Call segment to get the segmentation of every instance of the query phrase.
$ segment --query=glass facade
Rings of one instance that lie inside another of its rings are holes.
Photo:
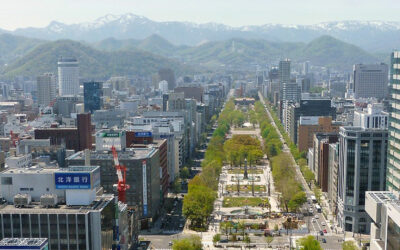
[[[92,113],[97,110],[100,110],[102,107],[102,95],[103,97],[102,83],[98,82],[85,82],[84,85],[84,106],[85,112],[89,112]]]
[[[390,81],[390,97],[391,103],[390,107],[389,128],[389,139],[387,161],[386,185],[386,189],[390,191],[400,191],[400,51],[392,52],[391,58]]]

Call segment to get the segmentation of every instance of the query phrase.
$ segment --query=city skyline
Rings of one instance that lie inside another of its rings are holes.
[[[18,28],[33,27],[46,27],[52,20],[69,24],[88,22],[92,22],[98,18],[108,14],[119,15],[130,13],[146,17],[152,20],[161,22],[170,21],[178,21],[198,23],[219,23],[235,27],[251,25],[276,24],[289,25],[293,24],[310,25],[323,22],[353,20],[368,21],[380,20],[399,22],[400,18],[396,12],[396,7],[400,7],[400,2],[392,0],[376,1],[371,0],[363,1],[362,6],[358,0],[347,1],[343,0],[331,2],[311,0],[306,3],[290,0],[283,1],[279,3],[265,0],[253,0],[251,4],[241,0],[229,1],[225,0],[213,1],[207,0],[202,2],[175,0],[164,2],[158,0],[142,1],[130,1],[122,0],[115,4],[105,0],[97,1],[91,0],[83,1],[74,1],[59,0],[55,1],[43,0],[34,2],[23,0],[3,2],[0,12],[0,28],[8,30],[14,30]],[[356,7],[357,12],[353,11]]]

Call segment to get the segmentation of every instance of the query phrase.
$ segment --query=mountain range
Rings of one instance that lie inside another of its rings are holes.
[[[177,75],[222,67],[229,69],[233,67],[254,69],[256,65],[273,64],[283,58],[289,58],[296,62],[310,61],[311,65],[320,66],[329,66],[337,69],[350,71],[354,63],[376,63],[382,61],[358,47],[328,36],[321,36],[308,43],[296,42],[272,42],[260,39],[247,39],[237,38],[220,41],[209,42],[196,46],[175,45],[158,35],[152,35],[142,40],[131,39],[121,40],[110,38],[94,43],[80,42],[69,40],[46,41],[3,34],[0,38],[0,51],[6,52],[3,57],[8,59],[7,64],[0,69],[0,75],[7,78],[19,75],[30,76],[36,76],[45,72],[56,72],[57,66],[57,61],[60,56],[76,56],[80,62],[81,76],[86,78],[101,79],[116,75],[150,74],[157,72],[160,68],[169,67],[173,69]]]
[[[131,39],[142,40],[154,34],[160,35],[174,44],[194,46],[209,41],[217,41],[228,40],[233,38],[260,39],[278,42],[300,42],[307,43],[323,35],[328,35],[349,43],[356,45],[368,51],[375,52],[383,52],[387,53],[399,46],[400,36],[400,22],[372,21],[340,21],[320,23],[312,25],[291,25],[271,24],[235,27],[214,23],[199,24],[188,22],[156,22],[145,17],[132,14],[114,15],[110,14],[89,22],[74,24],[66,24],[54,21],[44,28],[21,28],[14,31],[0,31],[7,33],[35,38],[48,40],[69,39],[90,42],[97,42],[111,37],[120,40]]]
[[[78,58],[80,69],[80,76],[87,79],[104,79],[112,76],[131,75],[148,75],[157,72],[161,68],[171,68],[178,74],[184,74],[188,72],[192,72],[191,68],[174,60],[153,54],[143,50],[120,50],[110,52],[96,49],[86,44],[70,40],[59,40],[52,42],[46,42],[39,45],[34,45],[28,53],[21,58],[17,58],[9,64],[3,67],[0,72],[3,78],[11,78],[20,75],[33,77],[46,72],[57,72],[57,62],[60,56],[72,56]]]

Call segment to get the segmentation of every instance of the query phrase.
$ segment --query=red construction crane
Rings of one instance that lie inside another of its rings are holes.
[[[127,184],[126,183],[126,167],[122,165],[119,164],[118,155],[114,146],[113,145],[111,149],[112,151],[113,157],[117,175],[118,177],[118,184],[113,185],[116,186],[117,186],[118,194],[118,200],[124,203],[126,203],[126,190],[130,188],[131,187]]]

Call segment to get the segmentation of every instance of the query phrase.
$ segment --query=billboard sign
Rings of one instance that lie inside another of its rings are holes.
[[[102,133],[101,137],[120,137],[120,133],[116,132],[106,132]]]
[[[152,137],[152,132],[148,131],[144,131],[142,132],[136,132],[134,133],[135,137]]]
[[[143,195],[143,215],[146,216],[147,216],[148,213],[147,208],[147,171],[146,160],[143,160],[142,163],[142,178],[143,187],[142,185]]]
[[[80,173],[68,172],[61,172],[59,173],[55,173],[55,183],[56,189],[91,189],[91,178],[90,173],[86,173],[78,172]]]

